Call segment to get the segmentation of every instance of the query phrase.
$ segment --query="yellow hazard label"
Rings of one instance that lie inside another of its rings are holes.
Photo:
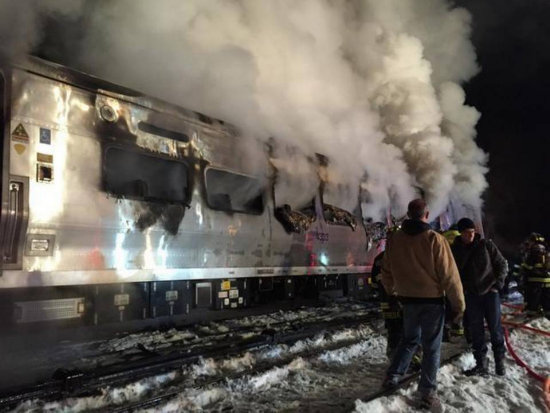
[[[17,127],[13,130],[12,135],[12,139],[18,141],[25,142],[29,142],[29,136],[24,127],[21,123],[17,125]]]
[[[21,155],[26,149],[27,146],[23,144],[19,143],[15,143],[17,144],[14,144],[14,150],[15,150],[17,154]]]
[[[226,280],[227,281],[222,281],[221,286],[221,290],[230,290],[231,286],[231,285],[230,281]]]

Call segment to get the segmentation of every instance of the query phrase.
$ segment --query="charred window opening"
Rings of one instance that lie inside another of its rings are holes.
[[[104,164],[104,185],[106,191],[120,197],[150,201],[179,203],[188,204],[188,168],[185,163],[152,156],[144,153],[112,147],[106,150]]]
[[[323,204],[323,213],[325,221],[329,224],[335,225],[348,226],[355,230],[357,225],[357,221],[353,214],[347,211],[329,204]]]
[[[288,233],[302,233],[308,230],[312,223],[316,221],[316,215],[312,200],[312,206],[307,207],[300,210],[292,210],[291,206],[287,204],[276,208],[274,212],[276,218],[283,226]]]
[[[184,133],[171,130],[159,127],[149,123],[143,122],[138,122],[138,129],[144,132],[159,136],[160,136],[186,143],[190,141],[189,136]]]
[[[248,176],[217,169],[208,168],[205,173],[205,183],[207,203],[210,208],[223,211],[232,212],[239,212],[251,214],[262,214],[264,206],[264,201],[263,197],[264,189],[259,180]]]

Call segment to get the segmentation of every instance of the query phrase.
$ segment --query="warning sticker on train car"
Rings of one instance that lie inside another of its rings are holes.
[[[49,154],[37,153],[37,160],[38,162],[49,163],[53,163],[53,155]]]
[[[44,128],[40,128],[40,132],[39,139],[40,143],[50,145],[51,143],[51,130],[49,129]]]
[[[116,294],[114,297],[114,305],[119,307],[123,307],[129,305],[130,299],[130,298],[129,294]]]
[[[221,290],[230,290],[231,286],[231,284],[229,280],[225,280],[227,281],[222,281],[221,286]]]
[[[19,143],[15,143],[14,146],[14,150],[15,150],[17,154],[21,155],[26,150],[27,146],[23,144]]]
[[[17,127],[13,130],[12,135],[12,140],[28,143],[29,141],[29,136],[23,125],[21,123],[17,125]]]
[[[178,299],[178,291],[176,290],[170,290],[165,292],[165,300],[168,302],[177,301]]]

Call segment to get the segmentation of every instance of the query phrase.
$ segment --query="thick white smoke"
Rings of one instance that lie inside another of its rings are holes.
[[[440,213],[454,194],[467,204],[479,206],[481,193],[485,188],[485,156],[473,141],[478,111],[464,105],[464,93],[460,85],[478,71],[470,39],[470,16],[467,11],[455,8],[446,0],[304,0],[300,1],[216,0],[119,0],[72,4],[70,17],[80,12],[85,35],[76,49],[81,67],[91,73],[233,123],[247,133],[266,140],[272,136],[297,148],[309,157],[319,152],[329,157],[334,190],[329,195],[333,204],[352,210],[361,194],[363,214],[379,219],[389,207],[395,215],[402,214],[408,201],[414,197],[419,186],[425,192],[434,215]],[[22,48],[36,45],[41,33],[35,30],[46,13],[59,13],[59,2],[34,2],[34,8],[0,0],[0,14],[21,16],[21,7],[28,14],[8,43],[9,47]],[[282,198],[292,200],[292,192],[279,190]],[[308,171],[306,166],[296,170]]]
[[[39,44],[45,34],[44,17],[50,15],[57,15],[67,19],[78,18],[83,14],[84,0],[25,0],[21,1],[15,0],[0,0],[0,51],[8,55],[28,53]]]

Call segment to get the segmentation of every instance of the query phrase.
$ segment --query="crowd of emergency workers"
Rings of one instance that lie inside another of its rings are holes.
[[[474,367],[463,372],[467,376],[489,376],[488,347],[486,342],[485,325],[489,334],[494,361],[494,373],[505,377],[505,347],[501,316],[501,301],[509,295],[511,285],[515,285],[524,297],[524,312],[527,317],[550,316],[550,256],[545,238],[541,234],[533,233],[520,245],[521,262],[511,266],[491,239],[484,239],[472,219],[464,217],[445,231],[436,231],[430,226],[428,204],[422,199],[415,199],[408,204],[407,219],[400,224],[387,229],[385,250],[375,258],[372,270],[372,285],[377,289],[387,334],[387,355],[390,362],[382,387],[391,390],[399,385],[401,377],[410,369],[420,371],[420,378],[415,398],[416,407],[430,409],[441,407],[437,392],[437,372],[440,362],[441,342],[463,336],[472,350],[476,363]]]

